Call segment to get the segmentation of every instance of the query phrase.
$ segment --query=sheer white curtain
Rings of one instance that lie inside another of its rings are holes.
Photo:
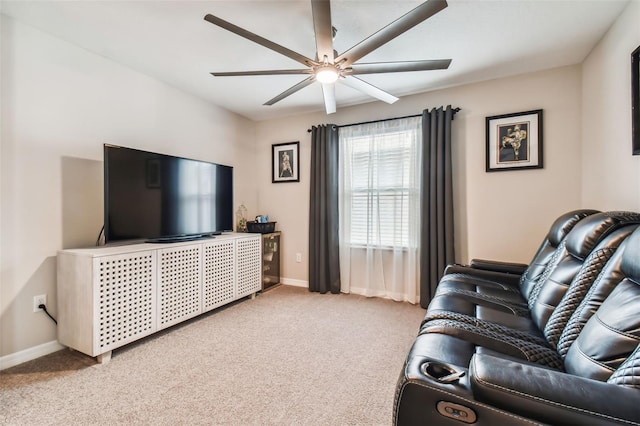
[[[421,117],[408,118],[344,127],[339,129],[340,147],[339,163],[340,177],[340,255],[341,291],[347,293],[352,292],[368,296],[389,297],[395,300],[416,303],[419,299],[420,192],[421,162]]]

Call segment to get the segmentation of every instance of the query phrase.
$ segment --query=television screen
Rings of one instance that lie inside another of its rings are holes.
[[[160,242],[199,238],[216,234],[233,229],[233,167],[105,144],[104,149],[104,174],[105,242],[135,239],[145,239],[151,242]]]

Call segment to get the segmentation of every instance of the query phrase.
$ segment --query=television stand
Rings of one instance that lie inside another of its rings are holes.
[[[109,362],[112,350],[239,299],[250,296],[261,290],[261,234],[232,233],[222,235],[215,239],[168,243],[163,245],[142,243],[77,249],[60,250],[57,257],[58,340],[61,344],[93,357],[97,357],[98,362]]]

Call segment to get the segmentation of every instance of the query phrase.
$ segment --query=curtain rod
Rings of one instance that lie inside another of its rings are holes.
[[[395,120],[403,119],[408,118],[421,117],[423,114],[413,114],[415,115],[410,115],[399,117],[376,120],[369,121],[356,123],[343,125],[337,125],[334,127],[338,128],[355,126],[359,125],[376,123]],[[453,113],[452,118],[456,116],[454,115],[462,109],[458,107],[453,109],[452,108]],[[311,133],[312,129],[307,129],[307,132]]]

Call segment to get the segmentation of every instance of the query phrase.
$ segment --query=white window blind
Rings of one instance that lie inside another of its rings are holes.
[[[404,247],[416,247],[415,223],[418,219],[419,202],[420,118],[397,120],[343,128],[340,131],[342,182],[342,214],[347,214],[349,232],[346,236],[351,246]]]

